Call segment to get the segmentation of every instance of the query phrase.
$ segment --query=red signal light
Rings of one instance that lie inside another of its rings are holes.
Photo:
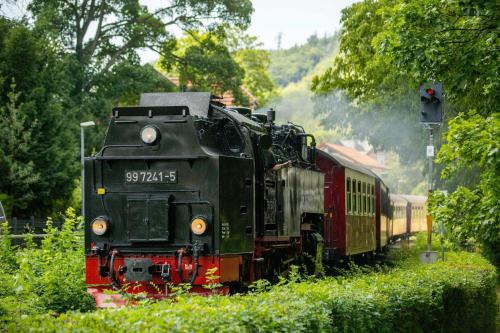
[[[432,88],[428,88],[427,90],[426,88],[426,93],[432,96],[436,93],[435,92]]]

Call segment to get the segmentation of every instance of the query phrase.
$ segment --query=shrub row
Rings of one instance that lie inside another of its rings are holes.
[[[232,297],[216,296],[211,297],[181,296],[176,302],[166,301],[127,308],[97,311],[88,313],[69,312],[56,318],[49,315],[23,316],[9,323],[6,329],[13,332],[33,331],[38,332],[56,331],[65,332],[247,332],[467,332],[494,332],[496,309],[496,277],[495,268],[479,255],[467,253],[449,253],[446,262],[425,265],[409,260],[387,273],[377,273],[339,278],[330,278],[314,282],[291,282],[285,285],[273,287],[270,291]]]
[[[75,231],[78,221],[73,208],[66,211],[63,229],[54,228],[50,222],[45,230],[47,235],[40,245],[36,245],[28,234],[25,246],[21,248],[12,245],[7,223],[2,226],[0,245],[0,330],[14,319],[24,315],[51,313],[59,313],[74,310],[84,311],[95,309],[93,298],[86,291],[84,274],[85,270],[82,235],[80,231]]]

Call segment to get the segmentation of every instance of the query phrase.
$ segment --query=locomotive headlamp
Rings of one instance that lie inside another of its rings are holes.
[[[151,145],[155,144],[158,140],[160,136],[160,133],[157,127],[150,125],[149,125],[142,128],[140,133],[141,139],[145,144]]]
[[[205,220],[204,219],[200,217],[197,217],[193,219],[191,223],[191,231],[196,235],[200,235],[204,234],[207,228],[207,224]]]
[[[109,227],[109,223],[107,219],[104,217],[98,217],[93,220],[93,221],[91,225],[92,232],[97,235],[100,236],[104,235],[107,231]]]

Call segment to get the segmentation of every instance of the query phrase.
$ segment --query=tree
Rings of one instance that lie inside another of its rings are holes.
[[[447,143],[443,145],[437,156],[437,162],[445,165],[441,175],[446,178],[462,173],[463,169],[480,168],[479,184],[473,187],[460,186],[447,197],[442,191],[433,194],[430,207],[435,218],[445,222],[453,240],[464,247],[480,245],[484,251],[496,264],[500,266],[500,175],[498,171],[500,167],[500,113],[496,113],[485,118],[471,110],[469,115],[460,114],[454,119],[450,121],[449,131],[446,135]]]
[[[318,94],[324,94],[334,89],[343,90],[351,100],[361,103],[369,103],[382,100],[387,96],[396,101],[403,91],[416,90],[421,83],[431,80],[442,81],[445,88],[447,103],[447,112],[449,117],[476,107],[479,113],[489,114],[497,108],[500,98],[496,92],[499,88],[500,80],[498,76],[499,60],[497,37],[499,30],[498,23],[500,6],[497,1],[449,1],[444,3],[437,0],[420,0],[411,2],[400,0],[384,0],[380,1],[366,0],[344,9],[342,18],[343,28],[341,36],[340,52],[332,67],[313,80],[313,90]]]
[[[277,95],[276,87],[269,73],[269,69],[271,62],[269,51],[263,49],[263,44],[257,41],[257,37],[248,35],[240,29],[232,29],[226,32],[224,42],[230,51],[235,61],[244,71],[243,84],[257,99],[259,105],[263,106],[273,97]]]
[[[172,56],[162,56],[160,63],[161,68],[167,72],[174,72],[179,78],[181,89],[187,89],[197,91],[210,91],[219,95],[227,91],[232,91],[234,96],[240,97],[241,93],[240,87],[244,75],[244,71],[234,60],[227,47],[221,41],[221,35],[217,34],[188,31],[183,38],[180,38],[177,42]]]
[[[268,69],[270,62],[269,53],[261,48],[262,44],[258,43],[256,37],[246,35],[243,30],[229,27],[224,27],[221,31],[205,33],[197,31],[188,31],[182,38],[178,39],[172,56],[161,57],[159,65],[163,71],[179,77],[181,89],[212,91],[217,94],[221,94],[227,91],[231,91],[237,102],[242,105],[248,105],[248,101],[242,91],[242,85],[256,97],[260,105],[264,105],[267,100],[276,93],[274,84],[269,76]]]
[[[313,88],[318,96],[327,96],[337,89],[346,95],[348,112],[342,113],[344,121],[355,128],[363,114],[373,121],[369,128],[379,129],[380,122],[389,120],[383,115],[389,110],[393,116],[386,133],[397,136],[402,134],[391,127],[405,121],[407,110],[418,116],[418,86],[425,81],[442,81],[445,88],[446,114],[444,127],[443,145],[438,155],[443,177],[447,188],[453,192],[447,197],[438,192],[431,201],[431,210],[437,219],[443,219],[451,231],[451,237],[462,245],[466,243],[481,244],[487,254],[499,264],[499,190],[498,186],[499,152],[498,142],[499,130],[498,112],[500,79],[498,75],[499,63],[498,42],[500,4],[496,1],[454,1],[422,0],[413,1],[399,0],[365,0],[344,10],[342,19],[344,26],[341,36],[340,52],[332,67],[313,80]],[[426,141],[416,138],[409,143],[423,145]],[[336,110],[329,109],[326,114],[334,119]],[[404,150],[410,148],[402,141]],[[398,104],[407,106],[398,109]]]
[[[33,213],[50,213],[58,205],[63,206],[73,187],[73,181],[78,173],[76,156],[78,151],[72,127],[67,125],[67,115],[61,104],[66,98],[65,80],[66,76],[65,66],[57,58],[54,52],[44,38],[31,31],[22,24],[0,19],[0,175],[0,192],[10,197],[13,215],[18,216],[29,215]]]
[[[312,79],[312,90],[316,93],[315,106],[315,113],[323,117],[323,126],[348,129],[351,135],[360,139],[368,139],[375,149],[392,150],[398,153],[403,164],[411,164],[423,157],[419,152],[423,151],[425,144],[425,137],[418,120],[418,99],[414,97],[418,84],[405,74],[392,67],[388,58],[380,55],[378,47],[374,42],[384,30],[384,23],[387,19],[382,9],[391,1],[376,1],[369,0],[357,3],[343,10],[342,19],[343,29],[340,35],[339,53],[335,59],[333,65],[323,73]]]
[[[409,129],[416,140],[409,141],[409,145],[401,145],[397,140],[384,148],[395,148],[400,152],[413,151],[413,147],[425,142],[417,120],[418,110],[417,89],[421,83],[431,80],[444,82],[446,97],[446,119],[473,108],[485,116],[498,109],[499,97],[496,93],[500,83],[498,75],[499,61],[497,37],[498,30],[499,3],[494,1],[473,2],[469,1],[456,1],[421,0],[409,2],[402,0],[366,0],[345,9],[342,16],[343,30],[341,34],[340,52],[332,67],[313,79],[313,91],[319,96],[326,95],[335,90],[341,90],[349,100],[349,117],[341,113],[341,118],[355,127],[366,115],[375,121],[375,127],[389,120],[384,114],[390,114],[397,121],[390,124],[403,124]],[[318,111],[330,116],[335,114],[331,109]],[[372,141],[377,141],[377,136],[367,135]],[[360,128],[356,133],[367,133]],[[384,131],[390,135],[395,131]],[[333,119],[339,119],[338,113]]]
[[[113,66],[124,59],[130,59],[137,56],[136,51],[141,48],[150,48],[166,56],[170,55],[176,38],[168,29],[174,26],[183,30],[199,29],[209,22],[211,29],[224,22],[244,26],[249,23],[252,6],[249,0],[236,1],[220,0],[169,0],[167,4],[151,11],[145,6],[140,5],[139,0],[120,0],[116,1],[98,0],[69,1],[65,0],[33,0],[28,7],[36,20],[36,27],[47,33],[66,52],[74,57],[72,72],[74,77],[73,97],[77,103],[83,98],[82,94],[91,90],[103,76],[110,72]]]

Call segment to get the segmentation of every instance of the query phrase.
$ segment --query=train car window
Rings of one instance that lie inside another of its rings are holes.
[[[366,214],[367,210],[366,193],[366,183],[363,182],[362,185],[362,194],[363,210],[363,214]]]
[[[375,198],[375,194],[372,194],[373,211],[374,216],[376,214],[375,201],[376,203]],[[382,207],[380,207],[381,212],[382,211]],[[374,193],[373,191],[372,193]],[[372,188],[373,190],[373,187]]]
[[[349,214],[351,211],[351,179],[349,178],[347,178],[346,189],[346,197],[347,213]]]
[[[374,189],[374,185],[370,185],[371,191],[371,197],[370,195],[371,202],[370,200],[371,204],[371,214],[374,215],[375,213],[375,200]]]
[[[367,198],[368,214],[371,215],[372,213],[372,201],[371,188],[371,184],[368,184],[367,187]]]
[[[371,194],[371,185],[369,184],[367,184],[367,210],[369,215],[373,214],[372,213],[372,209]]]
[[[372,214],[375,214],[375,200],[374,187],[372,184],[372,197],[371,195],[372,199]]]
[[[357,193],[356,188],[357,190],[356,184],[356,180],[353,179],[352,182],[352,193],[353,191],[352,197],[353,213],[356,214],[357,212],[357,206],[358,208],[357,201]]]
[[[370,214],[372,214],[373,216],[374,210],[374,206],[373,197],[372,190],[372,186],[371,184],[369,188],[370,190]]]
[[[358,193],[357,195],[358,207],[358,211],[361,215],[362,211],[362,202],[361,185],[361,181],[358,181],[357,192]]]
[[[372,215],[376,214],[375,213],[375,200],[374,189],[374,185],[371,185],[371,194],[372,210]]]
[[[371,185],[367,184],[366,185],[366,213],[369,214],[370,214],[370,203],[369,186]]]

